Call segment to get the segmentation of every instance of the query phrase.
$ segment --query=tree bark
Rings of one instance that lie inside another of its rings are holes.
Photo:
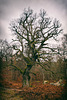
[[[22,87],[26,87],[25,86],[29,87],[30,85],[30,80],[28,76],[27,75],[23,75],[23,83]]]
[[[43,84],[44,84],[44,80],[45,76],[44,78],[44,73],[43,69],[42,70],[43,80]]]

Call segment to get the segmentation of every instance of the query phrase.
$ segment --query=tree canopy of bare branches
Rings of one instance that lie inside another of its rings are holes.
[[[27,11],[25,8],[24,11],[20,18],[16,20],[11,22],[11,29],[16,37],[15,41],[13,38],[14,45],[13,46],[14,50],[17,50],[17,54],[19,51],[21,56],[22,55],[23,58],[27,65],[27,66],[23,72],[22,70],[23,75],[23,79],[26,80],[27,80],[27,83],[30,79],[30,75],[29,74],[32,67],[34,65],[37,63],[40,64],[41,67],[45,68],[46,71],[46,68],[42,66],[41,61],[43,61],[47,60],[47,56],[45,55],[49,55],[49,52],[48,51],[52,52],[50,53],[55,52],[55,49],[50,47],[49,46],[47,42],[48,41],[50,40],[48,39],[54,38],[52,39],[56,39],[56,38],[58,35],[59,34],[62,32],[61,25],[55,18],[53,22],[50,18],[51,17],[47,17],[47,15],[45,11],[44,10],[40,10],[40,13],[37,15],[36,13],[34,14],[32,9],[28,8]]]

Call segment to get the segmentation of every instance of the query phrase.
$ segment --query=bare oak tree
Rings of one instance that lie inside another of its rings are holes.
[[[58,34],[62,32],[61,26],[59,22],[59,21],[56,20],[56,18],[53,22],[50,18],[51,17],[47,17],[46,12],[44,10],[40,10],[40,12],[37,16],[36,12],[34,15],[32,8],[31,10],[29,7],[27,11],[26,8],[20,18],[16,20],[11,23],[11,29],[14,33],[16,37],[15,41],[13,38],[14,45],[13,46],[14,50],[17,50],[16,55],[19,51],[20,53],[20,54],[26,63],[27,66],[25,67],[24,71],[20,69],[17,67],[17,69],[22,73],[23,79],[23,85],[29,85],[30,77],[30,71],[34,64],[35,66],[36,62],[38,64],[43,68],[46,70],[48,70],[42,65],[42,61],[45,61],[49,58],[47,57],[49,54],[49,50],[52,54],[52,52],[55,52],[55,48],[51,48],[48,44],[47,41],[52,38],[56,40],[56,38],[58,35]],[[12,66],[16,67],[16,66],[13,65],[13,61],[11,65]]]

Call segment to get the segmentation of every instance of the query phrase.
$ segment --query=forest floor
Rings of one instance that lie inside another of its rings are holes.
[[[4,87],[0,87],[0,100],[67,100],[67,95],[66,90],[67,92],[67,87],[65,86],[58,86],[50,85],[49,83],[45,84],[42,84],[40,81],[32,82],[30,87],[26,87],[22,88],[22,83],[12,82],[7,82],[7,81],[3,83]]]

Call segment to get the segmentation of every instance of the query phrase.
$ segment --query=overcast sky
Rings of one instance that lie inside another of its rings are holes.
[[[35,11],[36,12],[40,12],[38,11],[42,8],[45,9],[45,10],[47,13],[49,17],[56,18],[60,21],[61,24],[62,22],[62,26],[64,30],[64,33],[67,33],[67,28],[66,30],[67,24],[67,19],[66,21],[67,17],[67,0],[0,0],[0,38],[6,39],[5,38],[9,40],[7,41],[11,41],[12,37],[11,36],[11,32],[9,28],[10,27],[9,24],[11,21],[12,20],[18,18],[19,18],[22,13],[24,9],[24,8],[28,8],[29,7]]]

